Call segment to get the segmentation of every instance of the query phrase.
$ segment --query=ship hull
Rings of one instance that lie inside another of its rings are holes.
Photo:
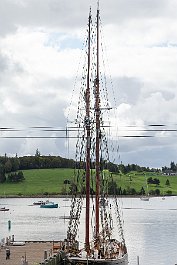
[[[140,199],[143,201],[149,201],[149,197],[141,197]]]
[[[9,211],[9,209],[4,207],[2,208],[0,208],[0,211]]]
[[[67,260],[70,264],[77,265],[75,264],[80,265],[86,264],[89,265],[97,264],[110,265],[128,265],[128,254],[125,254],[123,257],[115,259],[92,259],[90,258],[86,259],[88,258],[72,257],[67,257]]]
[[[40,208],[58,208],[58,204],[42,204],[41,203]]]

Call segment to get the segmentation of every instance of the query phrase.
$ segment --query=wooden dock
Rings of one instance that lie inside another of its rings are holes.
[[[22,256],[26,257],[27,262],[28,260],[28,265],[36,265],[44,261],[44,259],[48,258],[54,254],[55,254],[54,250],[53,249],[53,243],[52,241],[48,242],[41,241],[39,242],[35,242],[29,241],[27,242],[23,242],[26,244],[22,245],[14,245],[4,246],[0,248],[0,265],[21,265],[21,260]],[[6,259],[6,248],[10,248],[10,259]]]

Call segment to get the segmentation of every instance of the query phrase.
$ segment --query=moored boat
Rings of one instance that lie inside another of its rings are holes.
[[[0,211],[9,211],[9,208],[2,207],[1,206]]]
[[[40,200],[41,201],[33,202],[33,205],[40,205],[46,203],[44,201]]]
[[[142,196],[141,195],[140,200],[145,201],[149,201],[149,196]]]
[[[40,208],[58,208],[58,203],[50,202],[51,201],[47,201],[43,203],[40,205]]]

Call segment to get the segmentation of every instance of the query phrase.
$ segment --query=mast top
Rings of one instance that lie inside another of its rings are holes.
[[[97,11],[99,11],[99,0],[97,0]]]

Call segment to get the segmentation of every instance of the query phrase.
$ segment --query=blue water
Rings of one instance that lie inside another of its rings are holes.
[[[122,207],[124,223],[124,231],[129,257],[129,265],[137,265],[137,256],[139,256],[140,265],[175,265],[177,262],[177,253],[176,249],[177,243],[177,197],[169,197],[164,200],[161,198],[150,198],[150,201],[142,201],[138,198],[124,198],[119,201]],[[15,236],[15,240],[21,241],[28,240],[61,240],[65,238],[67,229],[68,220],[61,218],[69,215],[70,207],[70,201],[66,201],[61,198],[50,199],[61,205],[58,209],[42,209],[37,206],[28,206],[39,199],[30,198],[20,199],[4,198],[6,199],[0,199],[0,207],[5,206],[11,210],[8,212],[0,212],[0,239],[13,235]],[[11,220],[11,230],[8,229],[8,221]]]

